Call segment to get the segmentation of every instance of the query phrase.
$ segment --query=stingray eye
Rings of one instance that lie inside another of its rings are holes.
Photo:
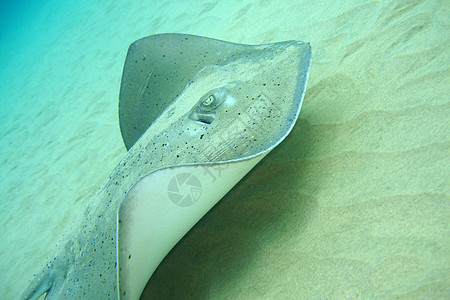
[[[201,104],[200,102],[199,108],[205,111],[209,111],[213,109],[213,105],[216,100],[215,96],[212,94],[213,95],[209,95]]]
[[[214,120],[216,116],[215,110],[224,102],[228,95],[228,91],[224,88],[219,88],[211,91],[207,93],[202,97],[200,99],[194,107],[190,115],[190,119],[207,125],[211,124]]]

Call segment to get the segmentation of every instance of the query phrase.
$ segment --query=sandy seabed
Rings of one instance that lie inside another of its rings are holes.
[[[450,72],[450,4],[445,1],[150,1],[145,6],[134,1],[83,1],[61,5],[60,1],[49,0],[1,36],[0,149],[0,299],[16,299],[48,255],[63,232],[83,210],[90,197],[125,154],[118,123],[117,104],[122,68],[128,45],[138,38],[162,32],[190,33],[245,44],[257,44],[296,39],[311,42],[313,58],[309,84],[299,121],[286,141],[271,153],[187,234],[162,263],[148,284],[142,297],[199,299],[210,298],[393,298],[450,298],[450,290],[449,118]]]

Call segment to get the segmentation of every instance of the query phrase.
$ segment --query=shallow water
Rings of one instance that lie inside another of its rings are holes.
[[[191,231],[165,260],[148,285],[144,295],[156,294],[162,297],[211,298],[346,297],[449,297],[449,259],[449,136],[449,6],[442,1],[346,1],[345,5],[332,1],[277,1],[151,1],[145,6],[131,1],[90,1],[66,2],[43,0],[33,7],[21,6],[2,10],[0,61],[0,119],[0,252],[1,280],[0,298],[9,299],[17,297],[50,253],[61,234],[83,209],[89,198],[126,152],[119,131],[117,105],[122,68],[128,45],[140,37],[163,32],[191,33],[244,44],[259,44],[293,39],[312,42],[313,58],[310,80],[299,122],[285,142],[266,158]],[[184,272],[192,279],[186,282],[180,275]]]

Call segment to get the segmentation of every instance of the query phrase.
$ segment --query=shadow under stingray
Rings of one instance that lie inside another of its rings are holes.
[[[183,237],[160,264],[147,284],[140,299],[205,299],[215,294],[220,289],[237,281],[244,276],[248,277],[253,262],[263,252],[270,251],[286,238],[286,235],[300,234],[307,225],[316,205],[315,196],[303,193],[298,187],[306,176],[303,159],[311,151],[308,147],[312,141],[309,122],[300,119],[284,142],[276,148],[248,174]]]

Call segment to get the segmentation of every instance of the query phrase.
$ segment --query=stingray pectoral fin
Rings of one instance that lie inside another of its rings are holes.
[[[122,203],[118,212],[118,282],[120,299],[138,299],[148,280],[161,261],[182,237],[251,169],[267,154],[263,153],[253,157],[237,161],[208,164],[199,164],[178,166],[161,169],[149,174],[136,183],[127,194]]]
[[[287,136],[297,120],[302,103],[310,68],[311,52],[309,44],[296,41],[290,41],[267,45],[249,46],[226,43],[215,40],[182,35],[161,35],[147,38],[136,42],[130,49],[125,65],[119,106],[122,136],[131,156],[141,158],[141,154],[152,153],[155,165],[161,165],[136,182],[126,194],[117,211],[117,279],[119,299],[138,299],[149,278],[172,247],[258,162]],[[158,78],[167,79],[168,75],[157,75],[164,70],[168,74],[176,74],[176,78],[185,78],[178,87],[182,90],[175,95],[171,95],[175,89],[160,85]],[[164,110],[147,129],[146,121],[150,116],[135,109],[144,105],[150,106],[152,111]],[[174,58],[173,65],[167,63],[167,57],[180,58],[180,53],[190,53],[193,60],[201,59],[194,64],[181,65]],[[154,77],[148,82],[149,90],[143,93],[132,83],[141,82],[148,83],[144,74],[150,74]],[[214,59],[203,62],[201,52],[214,53]],[[164,66],[157,66],[163,56]],[[186,48],[187,41],[195,42]],[[161,103],[161,99],[166,99],[167,103]],[[202,45],[202,51],[195,44]],[[153,58],[149,53],[156,53]]]

